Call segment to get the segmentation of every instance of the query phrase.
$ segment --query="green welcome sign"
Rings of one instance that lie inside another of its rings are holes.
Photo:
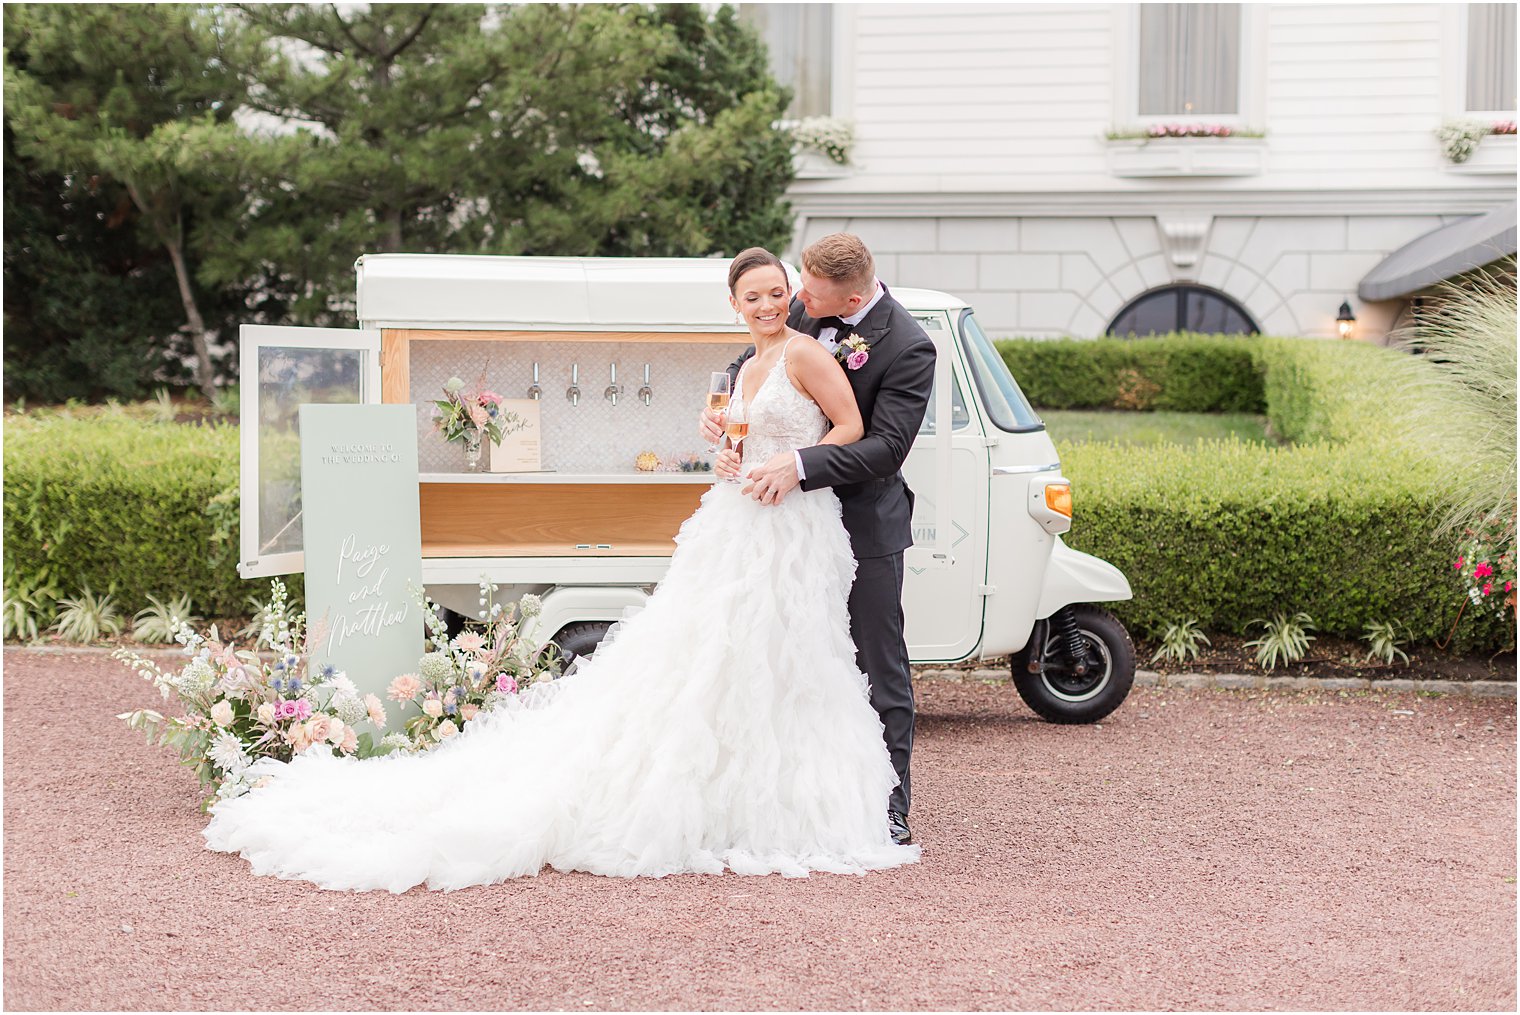
[[[424,620],[410,589],[422,587],[415,407],[411,405],[306,404],[299,408],[307,628],[313,634],[311,660],[316,668],[329,664],[346,673],[361,693],[373,693],[385,701],[385,688],[396,675],[415,671],[424,647]],[[392,728],[399,715],[397,704],[385,702]]]

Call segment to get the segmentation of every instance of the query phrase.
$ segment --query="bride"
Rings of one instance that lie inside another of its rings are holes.
[[[405,891],[419,883],[447,891],[537,873],[544,867],[626,877],[695,872],[805,876],[811,871],[861,874],[918,860],[920,847],[892,844],[886,805],[897,780],[850,638],[846,602],[856,565],[832,490],[796,491],[773,507],[744,496],[738,483],[718,481],[680,530],[669,570],[644,609],[614,627],[595,654],[559,680],[534,685],[428,753],[357,760],[309,751],[289,762],[261,761],[267,785],[216,805],[204,835],[210,850],[241,853],[257,874],[310,881],[329,889]],[[790,288],[782,262],[755,247],[735,257],[728,275],[731,302],[748,326],[756,351],[737,377],[732,402],[747,407],[751,424],[744,457],[761,463],[779,452],[821,443],[848,444],[861,438],[861,417],[842,367],[816,341],[786,327]]]

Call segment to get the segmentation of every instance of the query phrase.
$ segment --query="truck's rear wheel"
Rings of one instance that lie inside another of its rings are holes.
[[[1093,723],[1102,719],[1119,707],[1132,687],[1135,669],[1134,646],[1123,625],[1107,610],[1084,604],[1065,607],[1047,621],[1038,622],[1029,645],[1011,657],[1012,680],[1021,697],[1030,708],[1048,721],[1065,724]],[[1082,657],[1081,664],[1074,656],[1065,626],[1068,619],[1074,623]],[[1039,672],[1030,672],[1030,661],[1039,641]]]
[[[562,672],[570,667],[577,658],[588,657],[592,655],[612,625],[611,621],[575,622],[565,626],[552,641],[559,648]]]

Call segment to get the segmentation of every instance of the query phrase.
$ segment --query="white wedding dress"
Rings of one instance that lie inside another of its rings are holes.
[[[362,760],[309,751],[290,762],[260,761],[258,771],[275,776],[263,787],[217,804],[204,835],[210,849],[242,854],[257,874],[310,881],[329,889],[404,891],[418,884],[449,890],[537,874],[544,866],[625,877],[697,872],[805,876],[811,871],[861,874],[918,860],[920,847],[893,845],[887,821],[888,797],[897,781],[849,634],[846,600],[855,565],[834,492],[793,490],[779,506],[762,506],[733,483],[718,481],[681,528],[667,575],[643,610],[617,624],[595,654],[559,680],[538,684],[467,724],[462,733],[429,752]],[[789,383],[784,352],[752,397],[746,459],[752,462],[817,442],[828,427],[820,408]]]

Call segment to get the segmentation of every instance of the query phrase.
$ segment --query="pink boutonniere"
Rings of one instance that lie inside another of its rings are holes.
[[[835,358],[849,370],[857,370],[866,364],[869,358],[869,345],[859,334],[851,333],[848,338],[839,343],[835,351]]]

